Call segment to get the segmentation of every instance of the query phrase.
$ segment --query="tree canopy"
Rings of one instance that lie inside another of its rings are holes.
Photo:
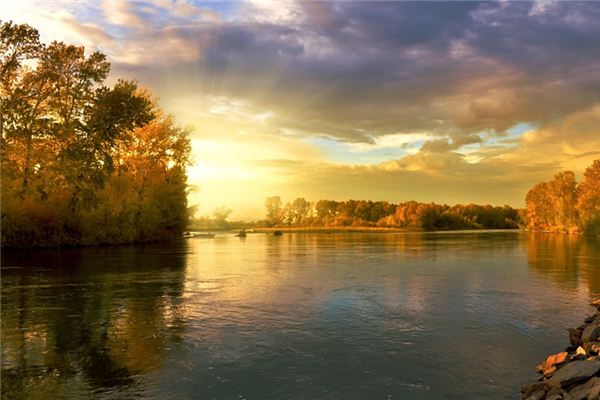
[[[113,87],[103,85],[111,68],[106,56],[100,52],[86,53],[84,48],[55,41],[49,44],[40,43],[38,32],[30,26],[5,22],[0,26],[0,81],[1,117],[0,121],[2,174],[2,246],[15,246],[115,243],[163,239],[175,235],[186,227],[187,215],[185,168],[191,155],[188,131],[178,127],[172,117],[164,115],[148,92],[138,87],[135,81],[118,80]]]
[[[432,203],[421,203],[413,201],[396,204],[383,201],[350,200],[344,201],[322,200],[315,202],[310,202],[303,198],[298,198],[282,207],[280,196],[272,196],[265,201],[267,223],[271,226],[357,227],[380,227],[434,230],[457,229],[510,229],[518,227],[519,217],[519,211],[508,206],[496,207],[488,205],[457,205],[451,206]]]
[[[527,215],[527,225],[530,230],[564,232],[582,232],[593,235],[600,235],[600,160],[595,160],[591,166],[586,169],[583,181],[577,185],[574,173],[570,171],[562,172],[556,175],[553,180],[536,184],[526,195]]]

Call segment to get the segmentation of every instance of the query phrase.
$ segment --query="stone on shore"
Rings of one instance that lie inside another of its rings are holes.
[[[569,356],[568,352],[561,352],[548,356],[542,364],[540,364],[536,367],[543,375],[543,377],[548,378],[557,371],[557,368],[569,360]]]
[[[523,399],[532,400],[536,400],[543,399],[550,388],[547,384],[543,383],[534,383],[536,384],[527,385],[523,387],[521,391]]]
[[[589,399],[597,400],[600,395],[600,377],[594,377],[589,380],[583,384],[576,387],[572,389],[569,393],[573,398],[575,400],[591,400]]]
[[[568,329],[570,342],[572,346],[577,347],[581,345],[581,337],[583,332],[583,328],[579,327],[580,328],[572,328]]]
[[[539,383],[524,386],[521,391],[523,400],[600,400],[600,312],[586,318],[585,323],[576,328],[568,329],[570,344],[565,351],[548,356],[542,363],[536,366],[540,374]],[[600,303],[600,298],[591,303],[600,311]]]
[[[547,384],[553,387],[565,387],[586,380],[591,377],[599,371],[600,371],[600,360],[587,360],[583,361],[574,361],[559,369],[547,382]]]
[[[588,342],[583,344],[582,346],[587,353],[587,354],[592,355],[596,355],[600,354],[600,341],[596,341],[592,342]]]
[[[581,340],[583,343],[596,341],[595,340],[600,337],[600,325],[593,325],[586,327],[583,331],[581,336]]]

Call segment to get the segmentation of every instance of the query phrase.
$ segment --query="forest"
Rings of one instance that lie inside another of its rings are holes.
[[[482,229],[515,229],[521,227],[534,231],[581,233],[593,236],[600,236],[600,160],[596,160],[585,170],[582,182],[577,184],[574,172],[567,171],[557,174],[552,181],[537,183],[526,195],[526,209],[522,210],[515,209],[507,205],[499,206],[470,204],[466,205],[450,205],[411,201],[395,204],[384,201],[351,200],[345,201],[321,200],[312,203],[301,197],[284,204],[279,196],[273,196],[266,199],[265,204],[266,212],[265,225],[272,227],[364,227],[401,228],[430,231],[435,230]]]
[[[582,181],[578,184],[572,171],[566,171],[556,174],[553,180],[536,184],[526,195],[526,211],[525,222],[528,229],[534,231],[583,233],[592,236],[600,236],[600,160],[596,160],[584,172]]]
[[[450,206],[445,204],[423,203],[412,201],[396,204],[383,201],[350,200],[346,201],[320,200],[316,202],[310,202],[303,198],[298,198],[284,205],[279,195],[265,199],[266,213],[266,225],[273,227],[293,226],[332,227],[363,227],[402,228],[418,230],[492,229],[515,229],[519,227],[519,211],[509,206],[476,205],[476,204]]]
[[[173,118],[164,114],[148,92],[132,81],[119,80],[111,87],[104,84],[111,67],[105,55],[99,52],[86,54],[85,48],[56,41],[49,44],[40,43],[39,32],[30,26],[3,22],[0,27],[1,163],[2,182],[1,238],[3,247],[20,247],[120,243],[161,240],[180,235],[188,221],[186,172],[190,154],[189,130],[177,126]]]

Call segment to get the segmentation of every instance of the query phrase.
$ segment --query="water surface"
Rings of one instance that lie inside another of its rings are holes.
[[[224,234],[213,239],[192,239],[172,244],[10,252],[2,252],[2,399],[125,399],[130,398],[175,399],[518,399],[520,386],[537,378],[532,367],[549,353],[562,350],[568,343],[566,328],[579,324],[589,311],[589,299],[600,295],[600,243],[576,237],[512,232],[401,234],[289,234],[279,237],[257,234],[240,239]]]

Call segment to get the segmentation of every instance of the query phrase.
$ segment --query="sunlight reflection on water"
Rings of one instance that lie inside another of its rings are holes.
[[[561,350],[569,342],[564,329],[580,322],[589,310],[586,305],[592,297],[600,295],[600,243],[576,237],[555,235],[531,235],[514,231],[434,234],[287,234],[281,237],[253,234],[243,240],[222,234],[211,240],[193,239],[181,243],[2,253],[2,398],[90,398],[181,398],[255,399],[282,398],[406,398],[417,399],[516,398],[521,385],[536,378],[532,367],[548,353]]]

